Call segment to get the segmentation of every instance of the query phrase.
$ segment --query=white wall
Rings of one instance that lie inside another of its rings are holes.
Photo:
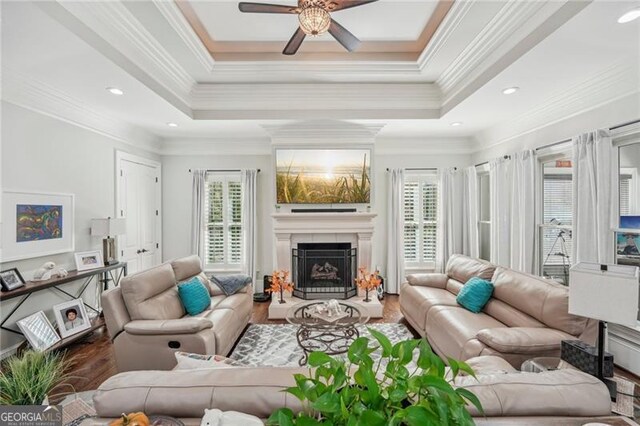
[[[273,236],[271,215],[275,212],[275,196],[273,186],[273,163],[270,153],[259,155],[219,155],[163,156],[163,222],[164,260],[190,255],[190,244],[191,187],[192,179],[188,169],[200,168],[211,169],[227,169],[256,168],[262,170],[258,176],[259,186],[258,202],[259,222],[258,260],[257,265],[260,277],[273,271]],[[387,178],[386,168],[406,167],[463,167],[470,164],[470,155],[443,155],[417,154],[389,155],[385,149],[385,154],[375,156],[373,161],[375,178],[373,182],[373,203],[371,212],[377,214],[374,241],[373,265],[379,265],[383,274],[386,268]],[[258,281],[257,288],[261,288],[262,282]]]
[[[115,151],[120,150],[156,160],[160,160],[160,156],[136,149],[129,145],[65,122],[7,103],[2,102],[1,157],[0,169],[2,189],[54,192],[75,194],[75,251],[81,251],[101,248],[101,238],[90,237],[90,219],[115,215]],[[75,269],[72,252],[57,255],[12,262],[0,263],[1,270],[17,267],[25,279],[31,279],[34,271],[47,260],[69,269]],[[11,319],[18,319],[39,310],[44,310],[52,320],[51,306],[64,300],[51,289],[33,294]],[[3,331],[0,335],[0,349],[5,350],[20,342],[19,337]],[[3,318],[18,302],[18,298],[2,302],[1,309]],[[81,283],[68,284],[66,290],[75,292]],[[87,298],[96,294],[92,288],[86,291]],[[5,325],[14,327],[13,321]]]

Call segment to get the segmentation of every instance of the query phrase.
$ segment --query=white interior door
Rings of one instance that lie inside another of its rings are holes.
[[[126,219],[126,233],[119,238],[119,249],[120,261],[127,262],[129,274],[151,268],[161,262],[161,226],[160,205],[161,201],[160,164],[118,152],[117,159],[117,216]]]

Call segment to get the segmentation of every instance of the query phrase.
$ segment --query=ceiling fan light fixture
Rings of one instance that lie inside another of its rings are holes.
[[[331,24],[331,16],[326,10],[318,6],[310,6],[300,10],[299,17],[300,27],[307,35],[314,36],[318,36],[327,32]]]

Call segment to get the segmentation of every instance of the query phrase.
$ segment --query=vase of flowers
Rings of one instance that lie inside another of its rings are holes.
[[[369,295],[369,291],[376,290],[380,286],[381,282],[379,275],[379,271],[376,270],[374,273],[369,273],[366,268],[360,267],[358,277],[355,281],[358,288],[365,290],[365,297],[364,302],[370,302]]]
[[[279,303],[282,304],[287,303],[284,299],[284,291],[292,292],[294,287],[293,283],[289,281],[289,271],[283,270],[279,271],[274,271],[272,275],[271,283],[270,287],[267,291],[271,293],[279,293],[280,297]]]

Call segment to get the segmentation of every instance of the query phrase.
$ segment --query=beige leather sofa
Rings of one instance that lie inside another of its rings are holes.
[[[568,314],[568,288],[555,282],[494,265],[487,262],[460,255],[455,255],[450,258],[444,273],[410,275],[407,282],[402,285],[400,293],[400,309],[407,320],[422,336],[427,338],[436,353],[444,359],[448,357],[464,360],[481,355],[495,355],[503,358],[518,369],[525,360],[539,356],[560,356],[561,340],[579,339],[594,345],[597,331],[597,322]],[[459,306],[456,301],[456,296],[469,278],[476,276],[490,280],[494,286],[493,296],[481,313],[475,314]]]
[[[228,355],[251,318],[253,303],[252,296],[253,290],[251,285],[228,297],[214,284],[209,281],[202,271],[199,257],[191,256],[163,264],[148,270],[123,278],[119,286],[102,294],[102,302],[107,328],[114,346],[117,367],[119,371],[142,370],[169,370],[176,365],[174,352],[183,351],[195,353]],[[187,316],[178,295],[177,284],[198,275],[208,285],[211,298],[211,307],[195,317]]]
[[[123,412],[142,411],[150,415],[166,415],[180,418],[187,424],[199,424],[205,409],[217,408],[223,411],[239,411],[265,419],[278,408],[288,407],[295,411],[301,410],[301,404],[295,397],[282,391],[287,387],[295,385],[293,374],[309,374],[308,368],[268,367],[236,367],[231,368],[184,370],[160,372],[154,371],[121,373],[110,378],[101,385],[94,395],[93,400],[97,415],[104,420],[118,417]],[[559,370],[541,373],[520,373],[499,357],[479,357],[468,361],[477,374],[477,380],[471,377],[458,377],[456,385],[469,389],[479,398],[485,411],[485,419],[471,406],[472,414],[482,420],[510,418],[509,424],[542,424],[544,419],[554,419],[551,424],[570,424],[555,422],[555,417],[574,418],[609,416],[611,407],[607,387],[594,377],[576,370]]]

